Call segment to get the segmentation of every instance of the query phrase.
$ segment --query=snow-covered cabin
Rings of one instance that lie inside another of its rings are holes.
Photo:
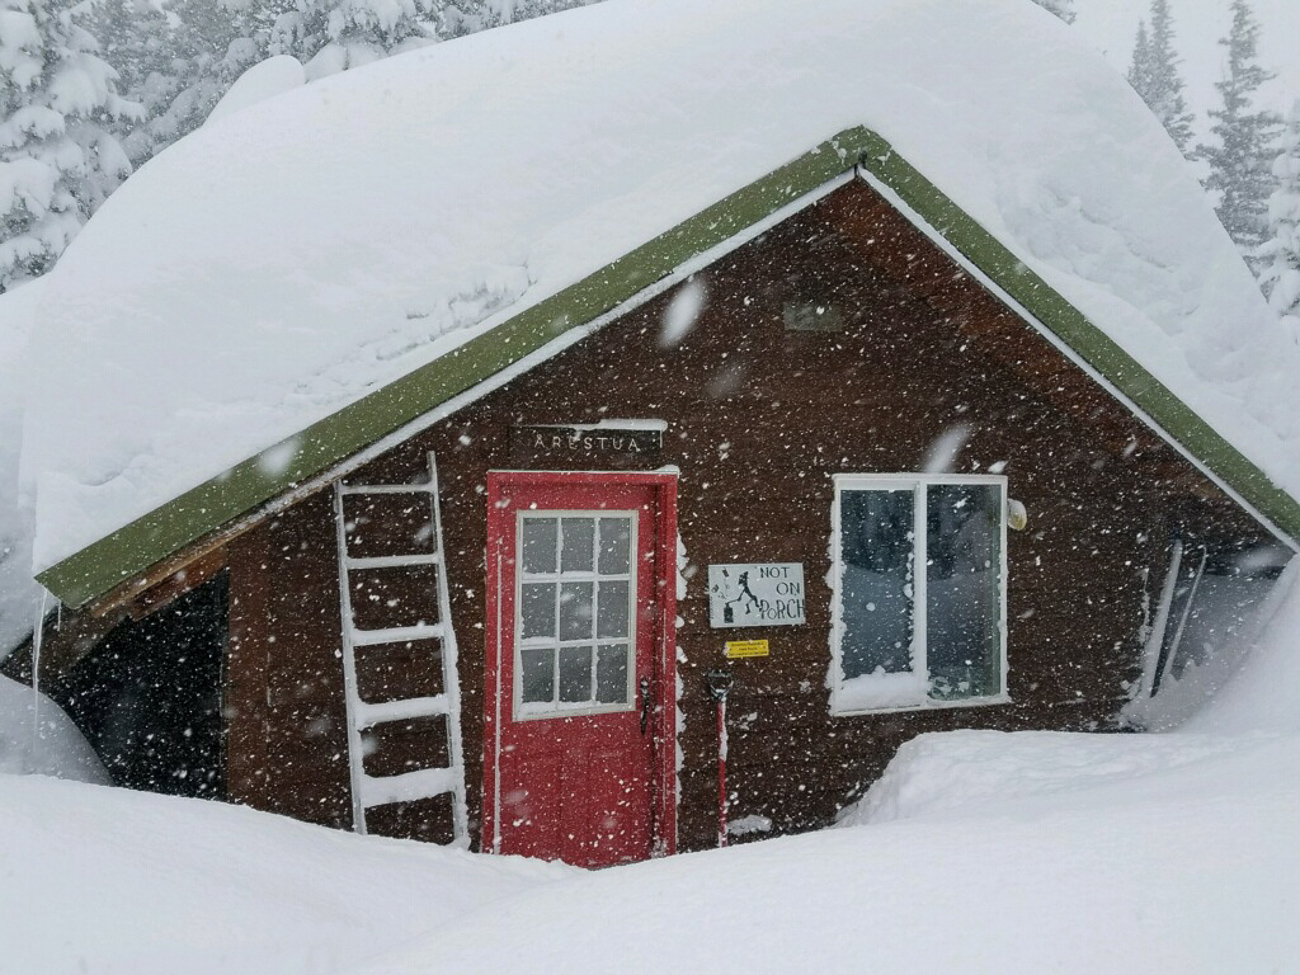
[[[717,0],[622,0],[413,52],[232,111],[146,165],[100,210],[57,267],[37,309],[22,470],[36,501],[35,571],[66,609],[42,646],[41,685],[70,712],[120,782],[227,799],[334,825],[603,865],[717,842],[719,727],[707,675],[728,671],[726,812],[733,834],[795,831],[827,824],[876,777],[900,743],[920,732],[957,728],[1112,729],[1223,645],[1295,551],[1300,533],[1300,354],[1270,313],[1177,151],[1134,93],[1056,19],[1024,0]]]

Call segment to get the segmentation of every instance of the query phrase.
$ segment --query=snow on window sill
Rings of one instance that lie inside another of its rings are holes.
[[[935,699],[928,696],[928,681],[922,676],[911,672],[887,673],[879,671],[843,680],[833,690],[831,713],[837,716],[890,713],[905,711],[947,709],[1004,704],[1010,703],[1010,697],[1005,693],[991,696],[954,699]]]

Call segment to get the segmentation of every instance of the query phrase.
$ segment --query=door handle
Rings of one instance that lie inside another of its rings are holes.
[[[640,731],[644,735],[646,731],[650,713],[651,705],[651,701],[649,693],[650,687],[650,682],[649,678],[644,677],[639,680],[639,687],[642,699],[641,713],[640,718]]]

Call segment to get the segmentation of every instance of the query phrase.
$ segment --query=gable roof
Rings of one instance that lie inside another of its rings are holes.
[[[1294,383],[1300,356],[1270,314],[1177,152],[1128,87],[1094,56],[1074,47],[1061,23],[1023,2],[828,0],[795,10],[781,0],[722,0],[705,11],[684,0],[631,0],[578,10],[399,57],[259,104],[182,141],[125,184],[65,254],[41,317],[46,393],[29,403],[24,465],[38,495],[37,565],[42,581],[68,603],[80,604],[606,312],[859,163],[1210,470],[1291,537],[1300,536],[1300,415]]]

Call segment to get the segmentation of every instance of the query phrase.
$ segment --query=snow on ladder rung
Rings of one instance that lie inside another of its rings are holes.
[[[349,634],[352,644],[357,647],[440,638],[444,635],[444,627],[440,624],[419,624],[410,626],[368,630],[352,629]]]
[[[433,768],[409,772],[394,776],[380,777],[365,775],[361,776],[361,790],[363,803],[366,808],[400,802],[407,802],[453,792],[457,784],[456,770],[452,768]]]
[[[420,553],[405,555],[358,557],[348,556],[344,562],[348,570],[380,568],[395,568],[428,565],[440,565],[442,556],[438,553]]]
[[[353,702],[353,714],[358,730],[364,730],[379,724],[425,717],[444,716],[448,714],[448,701],[444,694],[431,696],[403,699],[373,704],[360,701]]]
[[[422,484],[388,484],[366,485],[350,485],[342,484],[338,486],[339,493],[345,495],[368,494],[388,494],[419,493],[432,494],[434,489],[432,483]]]

